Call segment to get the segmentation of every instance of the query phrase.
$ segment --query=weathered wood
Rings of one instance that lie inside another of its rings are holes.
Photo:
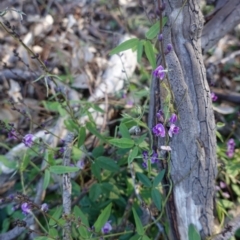
[[[166,57],[167,66],[169,70],[168,74],[172,91],[174,95],[179,120],[177,124],[180,128],[180,133],[172,137],[169,144],[172,149],[170,163],[170,175],[173,186],[173,190],[168,202],[167,211],[168,219],[170,226],[170,239],[179,240],[184,240],[188,239],[188,228],[190,224],[194,224],[203,237],[211,235],[213,230],[213,205],[215,188],[216,166],[216,152],[215,125],[209,87],[206,78],[205,69],[202,58],[200,40],[203,23],[203,18],[196,0],[183,1],[167,0],[165,13],[168,18],[168,22],[163,31],[164,41],[164,46],[170,43],[173,45],[173,49]],[[150,118],[154,118],[153,113],[156,113],[156,107],[159,101],[158,96],[156,94],[154,99],[152,98],[150,105],[151,109],[150,114]],[[163,108],[164,99],[162,97],[165,90],[162,83],[160,88],[161,104],[161,108]],[[158,138],[158,150],[162,145],[166,145],[166,139]],[[156,90],[156,82],[160,79],[153,79],[152,86],[153,93],[158,94]],[[149,120],[150,128],[153,123],[152,119]],[[182,7],[186,1],[186,6]],[[158,61],[158,66],[162,63]]]
[[[208,51],[211,47],[212,47],[224,36],[240,23],[240,1],[238,0],[227,0],[223,1],[219,1],[219,3],[214,12],[208,17],[208,21],[205,25],[202,34],[202,46],[201,46],[204,52]],[[220,2],[221,2],[223,3],[221,5]]]

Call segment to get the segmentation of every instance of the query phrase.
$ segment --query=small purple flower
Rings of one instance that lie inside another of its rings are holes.
[[[163,80],[165,75],[165,71],[166,72],[169,70],[164,70],[163,66],[159,65],[161,66],[159,66],[153,71],[153,75],[156,77],[160,78],[160,80]]]
[[[61,146],[59,150],[59,153],[62,154],[63,154],[65,150],[64,147],[65,146]]]
[[[162,11],[164,11],[166,7],[166,5],[163,1],[162,5],[160,5],[159,9]]]
[[[217,101],[218,97],[217,96],[213,91],[211,94],[211,98],[213,102]]]
[[[16,131],[13,129],[11,129],[8,133],[8,137],[9,139],[16,140],[17,139],[16,135]]]
[[[226,153],[229,158],[232,158],[234,156],[235,148],[235,143],[234,138],[233,140],[232,138],[228,140],[227,145],[227,152]]]
[[[11,194],[7,197],[11,200],[13,200],[15,196],[13,195],[15,194]]]
[[[144,161],[142,164],[142,167],[145,169],[149,168],[148,167],[148,163]]]
[[[111,227],[110,221],[107,221],[104,226],[103,226],[101,230],[103,234],[107,234],[108,233],[112,230],[112,225]]]
[[[163,123],[164,121],[164,114],[162,110],[159,110],[156,114],[156,116],[158,120],[158,121]]]
[[[178,134],[179,132],[179,127],[175,126],[175,124],[171,124],[170,127],[169,131],[168,132],[169,136],[172,137],[172,134]]]
[[[230,197],[229,193],[225,192],[222,192],[222,196],[225,198],[230,198]]]
[[[172,49],[172,45],[170,44],[169,44],[168,43],[167,48],[165,52],[165,54],[166,54],[170,53]]]
[[[159,34],[158,36],[158,40],[161,41],[163,40],[163,34]]]
[[[30,205],[26,202],[21,205],[22,213],[25,215],[29,214],[31,209]]]
[[[47,212],[49,208],[47,204],[45,203],[44,202],[41,206],[41,211],[46,212]]]
[[[83,168],[84,170],[85,164],[84,160],[80,160],[78,161],[77,161],[76,165],[78,168],[82,170]]]
[[[142,154],[144,162],[145,161],[149,160],[148,159],[148,152],[147,151],[143,151]]]
[[[221,181],[220,182],[220,188],[223,189],[227,187],[226,183]]]
[[[173,124],[174,123],[177,121],[177,115],[174,113],[173,113],[169,120],[169,122]]]
[[[158,156],[157,152],[154,152],[151,157],[151,163],[153,164],[157,162],[158,160]]]
[[[126,104],[127,104],[128,109],[129,107],[133,107],[134,105],[134,101],[132,99],[128,99]]]
[[[33,135],[32,134],[28,134],[24,136],[26,137],[23,138],[23,143],[24,143],[26,147],[31,147],[33,144]]]
[[[163,124],[160,123],[158,124],[154,127],[152,131],[153,131],[153,132],[156,136],[165,137],[165,129],[163,125]]]

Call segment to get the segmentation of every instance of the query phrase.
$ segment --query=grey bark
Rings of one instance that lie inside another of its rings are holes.
[[[203,24],[203,18],[196,0],[190,0],[186,2],[185,6],[181,9],[185,1],[179,1],[169,0],[164,3],[166,3],[166,8],[165,12],[168,18],[168,22],[163,31],[164,41],[164,46],[170,43],[173,45],[173,50],[166,56],[166,60],[171,90],[174,95],[175,108],[179,117],[177,124],[180,128],[180,132],[171,138],[169,144],[172,149],[169,165],[162,164],[163,169],[170,167],[170,178],[165,179],[166,184],[172,181],[173,187],[171,194],[168,201],[166,210],[170,227],[170,240],[184,240],[188,239],[188,228],[190,224],[194,224],[203,238],[212,234],[213,228],[213,213],[216,171],[217,173],[216,153],[215,124],[209,87],[206,78],[205,69],[202,58],[200,40]],[[155,115],[157,110],[164,107],[166,91],[163,87],[163,83],[159,86],[159,79],[153,79],[151,90],[152,94],[150,105],[149,123],[151,128],[155,123]],[[160,152],[160,146],[166,145],[166,139],[158,138],[156,145]],[[163,65],[159,59],[158,65]],[[168,192],[169,188],[164,191]]]
[[[69,217],[71,213],[71,197],[72,191],[71,178],[69,173],[66,173],[62,175],[62,185],[63,191],[62,196],[63,212],[66,218],[66,222],[64,227],[63,230],[63,240],[68,240],[72,239],[71,234],[71,222],[69,218]],[[69,132],[65,140],[65,151],[63,157],[63,165],[67,167],[68,166],[70,166],[71,153],[72,147],[72,143],[74,138],[74,134]]]
[[[206,19],[210,20],[205,24],[202,35],[202,48],[205,53],[207,51],[216,44],[219,40],[220,39],[233,29],[236,25],[240,23],[240,1],[238,0],[225,0],[223,1],[219,1],[219,3],[216,7],[215,11]]]

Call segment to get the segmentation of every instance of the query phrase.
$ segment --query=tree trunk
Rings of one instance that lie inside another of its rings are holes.
[[[203,238],[212,234],[213,230],[213,213],[215,189],[215,179],[217,170],[216,155],[216,147],[215,124],[209,87],[206,78],[205,70],[201,50],[201,36],[203,25],[203,18],[197,0],[167,0],[164,13],[168,17],[168,21],[163,31],[164,50],[167,44],[172,44],[173,49],[170,53],[166,55],[166,61],[170,83],[170,87],[174,97],[175,110],[179,118],[177,124],[180,128],[180,132],[171,138],[169,144],[172,149],[169,163],[165,165],[163,160],[162,168],[169,168],[170,176],[165,179],[166,183],[170,184],[172,181],[172,190],[167,203],[166,209],[170,231],[169,234],[171,240],[188,240],[188,228],[190,224],[194,224],[196,228],[200,233]],[[164,108],[166,91],[163,86],[166,79],[159,85],[159,79],[154,78],[152,82],[151,90],[153,94],[150,103],[149,125],[152,127],[156,124],[155,117],[156,111]],[[160,151],[160,146],[166,145],[166,139],[162,138],[157,138],[155,144]],[[157,65],[163,65],[160,59]],[[166,195],[170,188],[165,189]]]

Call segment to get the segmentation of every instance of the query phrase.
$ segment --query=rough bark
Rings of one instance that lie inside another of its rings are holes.
[[[204,27],[202,34],[202,48],[205,53],[207,51],[212,47],[224,36],[230,31],[238,24],[240,23],[240,1],[238,0],[226,0],[221,2],[223,3],[218,5],[213,13],[207,17],[207,22]]]
[[[172,181],[173,187],[166,209],[170,228],[170,240],[184,240],[188,239],[188,228],[190,224],[194,224],[203,238],[212,234],[213,228],[213,210],[215,186],[216,168],[216,153],[215,125],[211,99],[208,84],[206,80],[205,68],[202,59],[200,38],[203,26],[203,18],[196,0],[183,1],[169,0],[165,2],[166,8],[165,12],[168,18],[168,22],[163,31],[165,49],[168,43],[173,44],[173,50],[166,56],[166,60],[171,90],[174,95],[175,108],[179,117],[177,124],[180,128],[180,133],[171,138],[169,144],[172,149],[169,165],[170,169],[170,178],[166,178],[167,182]],[[159,101],[163,110],[165,90],[162,83],[158,85],[159,79],[153,79],[152,86],[152,92],[153,94],[150,105],[151,108],[149,118],[150,128],[154,123],[155,114],[159,107]],[[160,146],[166,145],[166,139],[158,138],[158,148],[160,152]],[[162,64],[159,59],[158,65]],[[184,4],[186,2],[185,6],[181,8]]]

